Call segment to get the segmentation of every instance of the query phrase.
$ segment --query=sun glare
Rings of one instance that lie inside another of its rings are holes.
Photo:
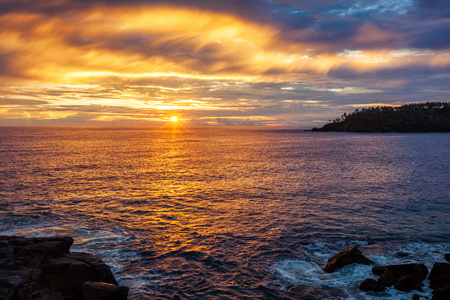
[[[179,120],[177,116],[173,116],[169,119],[173,122],[178,122],[178,120]]]

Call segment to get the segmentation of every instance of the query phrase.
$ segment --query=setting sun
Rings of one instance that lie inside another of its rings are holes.
[[[173,116],[169,119],[173,122],[178,122],[179,120],[177,116]]]

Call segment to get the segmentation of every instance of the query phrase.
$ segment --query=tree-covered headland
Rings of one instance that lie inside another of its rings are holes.
[[[358,109],[346,115],[346,113],[320,128],[313,128],[313,131],[327,131],[350,132],[450,132],[450,103],[446,102],[443,103],[437,102],[422,103],[410,104],[397,107],[377,107]]]

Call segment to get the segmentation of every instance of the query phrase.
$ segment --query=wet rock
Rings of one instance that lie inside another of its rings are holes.
[[[14,262],[16,266],[37,266],[53,258],[59,257],[69,252],[70,247],[73,243],[73,239],[69,237],[64,237],[60,238],[20,238],[8,240],[8,245],[13,249],[15,258]]]
[[[69,253],[70,248],[74,242],[73,238],[69,237],[49,238],[24,238],[18,237],[20,238],[12,239],[8,240],[8,244],[16,247],[35,248],[37,247],[43,249],[49,257],[58,257],[66,253]],[[29,247],[31,246],[37,246],[35,247]]]
[[[82,294],[83,285],[85,282],[95,280],[95,272],[91,266],[83,262],[78,261],[71,264],[68,270],[63,283],[62,287],[62,291],[64,295],[78,294]]]
[[[64,256],[68,258],[72,258],[85,263],[91,266],[95,274],[93,279],[88,281],[92,281],[103,282],[118,285],[118,284],[113,274],[108,266],[101,259],[94,255],[87,253],[81,253],[73,252]]]
[[[363,264],[368,265],[373,263],[372,261],[365,257],[357,247],[350,247],[346,249],[335,255],[328,260],[327,264],[324,269],[326,273],[331,273],[336,271],[348,265],[356,263],[359,264]]]
[[[127,287],[117,287],[117,283],[109,267],[100,259],[93,255],[85,253],[69,253],[73,241],[71,237],[53,238],[38,238],[4,237],[0,236],[0,299],[13,300],[22,299],[83,300],[83,286],[85,282],[101,282],[100,286],[108,283],[118,289],[104,287],[98,290],[98,294],[104,290],[116,291],[103,298],[90,298],[94,299],[126,299],[127,292],[123,298],[124,290],[128,291]]]
[[[14,295],[14,289],[8,281],[2,278],[0,278],[0,299],[4,299],[7,300],[12,299],[12,298]]]
[[[438,288],[434,289],[433,294],[432,300],[446,300],[450,299],[450,282],[449,282],[445,285],[441,286]]]
[[[394,272],[388,269],[386,270],[385,270],[378,280],[379,281],[377,282],[386,287],[390,287],[396,284],[396,283],[398,279]]]
[[[65,295],[76,294],[81,294],[83,283],[88,281],[93,282],[102,282],[109,283],[114,285],[118,284],[113,275],[109,267],[100,259],[92,254],[75,252],[67,254],[61,257],[50,260],[44,269],[41,279],[42,284],[51,286],[56,290],[61,292]]]
[[[31,278],[31,272],[22,270],[0,270],[0,278],[1,278],[7,282],[13,287],[15,288],[19,286],[24,284],[26,282]]]
[[[0,268],[8,268],[12,266],[13,266],[15,258],[14,254],[14,250],[12,246],[5,245],[5,246],[0,248]]]
[[[46,249],[40,245],[26,245],[23,250],[26,256],[30,257],[29,262],[31,264],[40,264],[44,262],[47,258],[48,257],[55,257],[57,256],[50,254],[52,253],[47,253]]]
[[[65,257],[61,257],[59,258],[55,258],[51,260],[43,266],[43,271],[40,280],[41,284],[46,285],[52,286],[56,289],[61,289],[64,279],[71,265],[72,264],[77,262],[77,260]]]
[[[23,286],[26,282],[30,280],[32,274],[28,271],[18,270],[0,270],[0,299],[14,299],[17,293],[17,290]]]
[[[417,290],[421,291],[421,289],[420,282],[414,277],[410,275],[406,275],[401,277],[400,277],[394,286],[395,289],[405,292],[409,292],[413,290]]]
[[[372,273],[376,275],[380,275],[378,282],[386,287],[390,286],[394,286],[394,288],[401,291],[408,292],[415,290],[422,291],[422,282],[426,277],[428,273],[428,270],[425,265],[421,264],[405,264],[401,265],[397,265],[377,266],[372,269]]]
[[[396,253],[395,256],[400,258],[404,258],[410,256],[410,253],[405,252],[401,251],[400,251]]]
[[[377,281],[373,279],[369,278],[367,278],[360,284],[359,289],[363,291],[371,291],[378,292],[385,291],[386,289],[386,287],[381,284]]]
[[[446,285],[450,283],[450,264],[448,263],[435,263],[433,266],[429,276],[430,284],[430,288],[435,289],[433,290],[439,289]]]
[[[126,300],[128,294],[129,288],[124,286],[118,286],[106,283],[94,282],[85,282],[83,286],[83,294],[84,300]]]
[[[377,266],[372,269],[372,273],[380,276],[387,270],[391,271],[398,279],[404,276],[409,275],[415,278],[420,282],[426,278],[428,271],[427,267],[423,264],[403,264],[401,265],[397,265]]]

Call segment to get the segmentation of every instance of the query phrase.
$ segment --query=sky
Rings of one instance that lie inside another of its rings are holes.
[[[178,0],[0,0],[0,126],[159,126],[169,122],[171,117],[177,116],[183,125],[209,125],[322,126],[329,120],[359,108],[383,105],[391,106],[428,101],[450,102],[450,0],[224,0],[220,1]]]

